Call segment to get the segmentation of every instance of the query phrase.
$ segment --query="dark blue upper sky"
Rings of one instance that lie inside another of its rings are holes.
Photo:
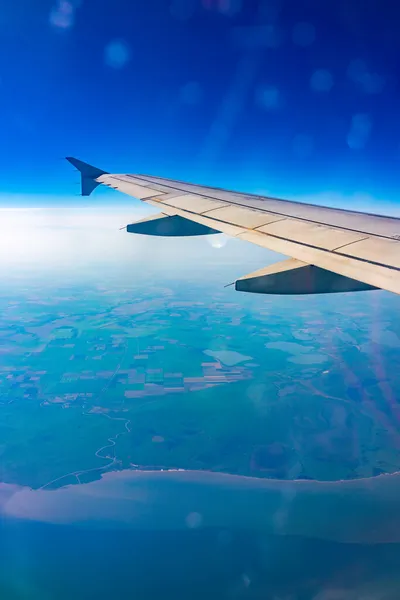
[[[400,92],[398,76],[400,69],[400,7],[392,0],[16,0],[3,4],[0,25],[0,60],[1,192],[66,195],[76,192],[76,177],[62,157],[71,154],[113,172],[142,172],[257,192],[263,191],[283,196],[315,194],[332,190],[345,195],[362,192],[383,200],[400,203]]]

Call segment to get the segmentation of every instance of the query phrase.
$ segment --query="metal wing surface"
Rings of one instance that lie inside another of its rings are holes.
[[[110,174],[71,157],[69,161],[82,173],[82,195],[88,195],[99,185],[104,185],[139,199],[159,209],[160,214],[127,226],[127,232],[169,236],[201,235],[221,232],[288,256],[292,259],[261,269],[236,281],[236,289],[240,291],[289,294],[343,292],[381,288],[396,293],[400,293],[400,219],[392,217],[331,208],[231,191],[146,175]]]

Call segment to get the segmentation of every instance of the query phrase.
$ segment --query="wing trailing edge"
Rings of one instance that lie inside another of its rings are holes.
[[[168,215],[159,213],[130,224],[126,228],[128,233],[156,236],[175,237],[202,236],[203,235],[216,234],[220,232],[212,228],[195,222],[178,215]]]
[[[362,282],[295,259],[290,259],[271,265],[238,279],[235,283],[235,290],[253,293],[290,295],[346,292],[372,290],[376,288]]]

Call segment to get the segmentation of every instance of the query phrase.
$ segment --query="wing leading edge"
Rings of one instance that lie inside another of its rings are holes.
[[[159,208],[160,214],[127,226],[127,232],[163,236],[188,236],[221,233],[244,240],[292,258],[236,280],[235,285],[236,290],[256,293],[295,294],[326,293],[367,290],[379,288],[400,294],[400,219],[258,196],[145,175],[111,174],[69,156],[67,160],[80,171],[82,180],[82,195],[88,195],[99,185],[105,185]]]

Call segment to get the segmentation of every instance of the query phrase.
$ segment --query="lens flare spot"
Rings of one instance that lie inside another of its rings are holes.
[[[347,136],[347,142],[348,146],[352,149],[362,149],[366,144],[370,135],[372,127],[372,121],[370,116],[366,113],[361,113],[353,116],[352,119],[350,130]]]
[[[75,9],[74,5],[70,2],[66,0],[60,0],[57,4],[52,10],[50,14],[50,24],[57,28],[64,29],[68,29],[73,25],[74,21],[74,15]]]
[[[378,94],[382,92],[386,84],[386,80],[384,76],[369,71],[365,62],[360,59],[355,59],[350,62],[347,71],[347,77],[357,85],[361,91],[367,94]]]
[[[240,12],[242,7],[242,0],[203,0],[202,4],[204,8],[210,10],[214,10],[223,14],[230,16],[234,15]]]
[[[328,70],[324,69],[317,69],[313,74],[311,78],[310,85],[312,90],[316,92],[329,92],[333,86],[333,76]]]
[[[185,520],[187,527],[191,529],[195,529],[201,526],[202,522],[202,517],[201,513],[193,512],[188,514]]]
[[[218,249],[222,248],[226,245],[229,238],[224,234],[220,234],[222,235],[212,235],[207,237],[207,241],[213,248]]]
[[[275,110],[279,108],[281,104],[281,96],[279,91],[277,87],[273,86],[261,86],[256,92],[256,102],[258,105],[266,110]]]
[[[109,66],[113,68],[120,69],[124,67],[129,61],[131,57],[130,49],[128,45],[125,41],[121,40],[114,40],[107,45],[105,49],[105,63]]]

